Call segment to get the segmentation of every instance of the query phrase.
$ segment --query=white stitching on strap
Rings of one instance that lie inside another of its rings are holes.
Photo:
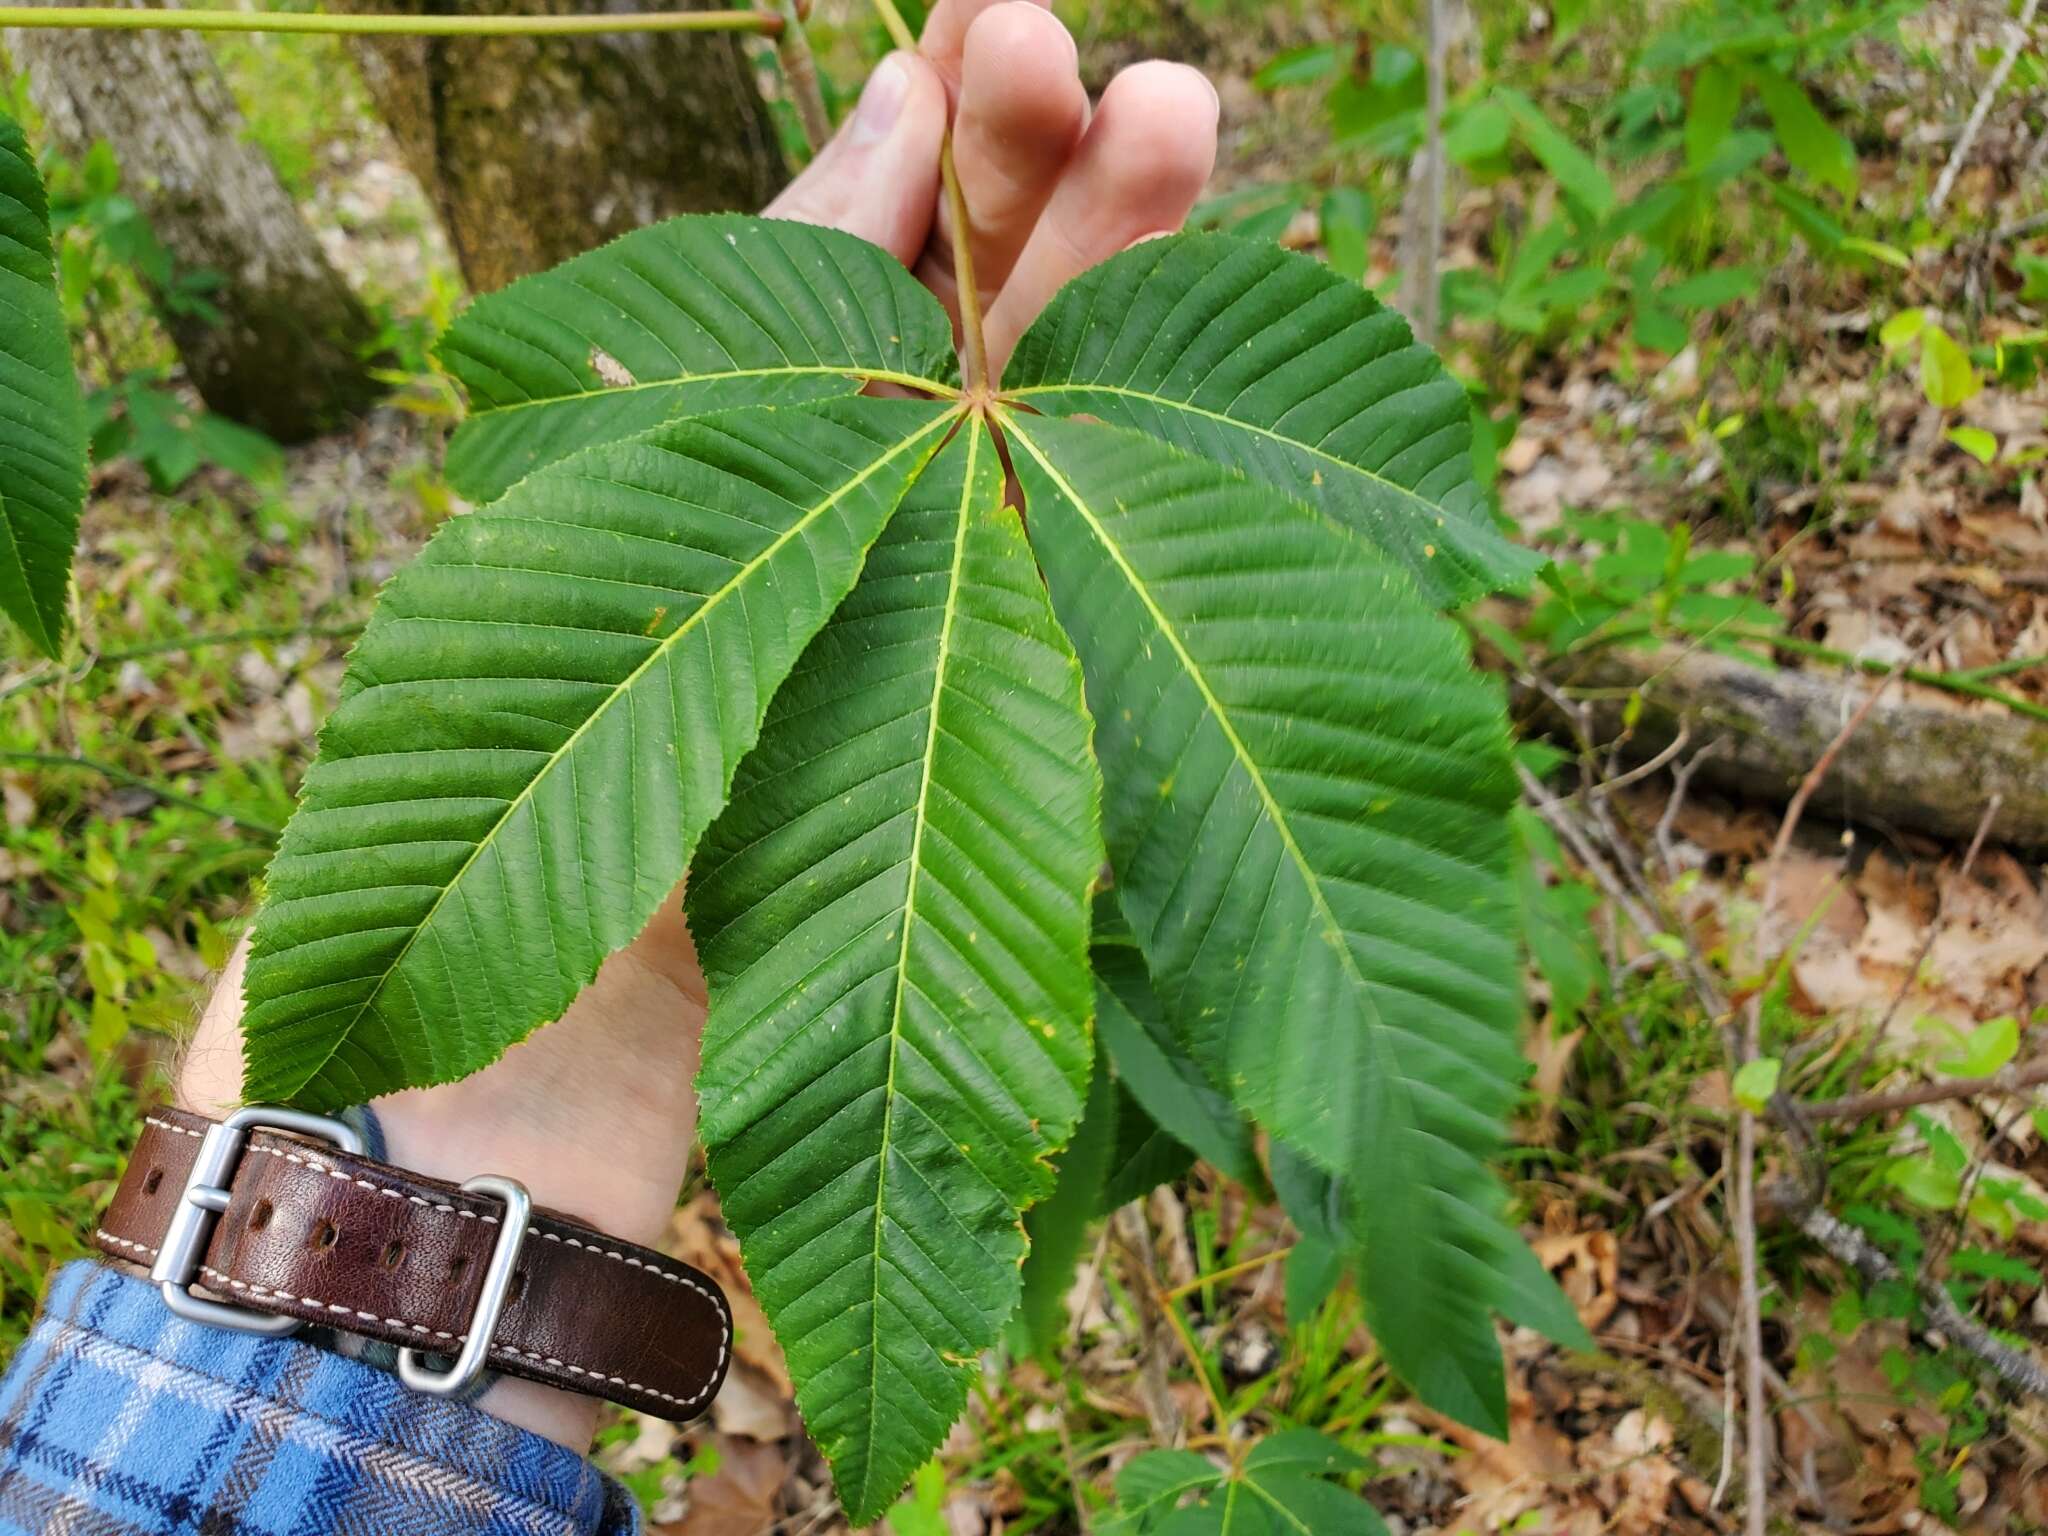
[[[368,1322],[381,1322],[386,1325],[406,1329],[421,1335],[459,1343],[467,1336],[429,1328],[403,1319],[388,1317],[306,1296],[296,1296],[278,1289],[235,1279],[211,1266],[202,1266],[201,1272],[210,1279],[236,1290],[261,1298],[273,1298]]]
[[[494,1346],[491,1352],[525,1359],[616,1386],[620,1386],[683,1407],[693,1407],[710,1395],[715,1381],[689,1398],[679,1397],[622,1377],[589,1370],[552,1357],[508,1346]]]
[[[713,1372],[714,1381],[724,1372],[728,1361],[731,1341],[731,1325],[729,1307],[718,1294],[684,1275],[673,1273],[615,1249],[606,1249],[530,1225],[529,1234],[637,1268],[670,1283],[679,1284],[699,1295],[709,1303],[719,1318],[721,1331],[717,1363]],[[684,1400],[672,1398],[658,1392],[653,1393],[673,1402],[693,1403],[708,1395],[709,1388],[695,1398]],[[653,1390],[629,1383],[641,1390]],[[618,1378],[602,1378],[616,1382]]]
[[[159,1248],[117,1236],[103,1228],[97,1228],[94,1235],[98,1239],[154,1259],[161,1253]]]
[[[448,1203],[430,1200],[350,1174],[317,1159],[251,1142],[244,1150],[274,1157],[387,1198],[407,1200],[414,1205],[490,1225],[498,1225],[498,1217],[470,1210]],[[202,1133],[153,1117],[145,1117],[145,1123],[173,1133],[204,1139]]]

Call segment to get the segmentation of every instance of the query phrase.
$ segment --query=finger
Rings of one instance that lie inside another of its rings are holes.
[[[1064,283],[1142,237],[1179,229],[1214,168],[1219,103],[1215,90],[1199,72],[1181,65],[1152,62],[1129,67],[1111,82],[1082,141],[986,320],[985,333],[992,367],[998,368],[1033,319]]]
[[[870,77],[852,117],[803,173],[767,207],[765,214],[842,230],[884,247],[909,266],[928,243],[937,202],[939,146],[947,123],[947,89],[929,63],[916,55],[899,52],[885,58]]]
[[[1005,2],[1001,0],[937,0],[928,15],[920,43],[920,53],[941,75],[950,91],[957,93],[962,81],[963,55],[968,34],[981,15]],[[1024,0],[1040,9],[1050,9],[1051,0]]]
[[[1079,78],[1077,49],[1062,22],[1029,0],[1004,0],[979,14],[967,34],[954,132],[955,163],[973,232],[971,247],[977,281],[984,295],[995,293],[1007,278],[1083,134],[1088,115],[1088,98]],[[919,276],[950,306],[955,296],[952,210],[941,200],[934,239],[919,266]]]

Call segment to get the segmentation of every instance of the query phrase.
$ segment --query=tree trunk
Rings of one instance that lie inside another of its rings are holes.
[[[669,214],[758,207],[780,189],[788,172],[746,54],[733,33],[642,34],[568,38],[360,39],[354,49],[366,83],[413,173],[434,199],[471,289],[485,293]],[[411,13],[566,13],[590,8],[577,0],[335,0],[336,11],[399,10]],[[605,0],[619,12],[707,6],[708,0]]]
[[[76,159],[104,138],[120,161],[124,192],[138,205],[179,270],[215,272],[222,281],[207,297],[221,319],[159,310],[198,393],[212,410],[290,443],[312,436],[373,401],[380,392],[362,355],[376,334],[374,325],[329,261],[262,151],[244,138],[242,118],[204,38],[192,33],[13,29],[5,37],[55,145]]]

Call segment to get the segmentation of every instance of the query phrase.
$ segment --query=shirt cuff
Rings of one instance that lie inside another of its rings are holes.
[[[36,1326],[0,1382],[0,1535],[103,1526],[163,1533],[215,1530],[267,1533],[351,1528],[503,1536],[626,1536],[639,1530],[638,1508],[621,1487],[567,1448],[466,1405],[413,1393],[388,1373],[293,1338],[275,1339],[192,1323],[172,1315],[151,1283],[83,1260],[57,1272]]]

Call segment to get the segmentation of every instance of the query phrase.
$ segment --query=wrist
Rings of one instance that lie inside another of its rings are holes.
[[[695,1136],[693,1082],[705,1012],[703,984],[678,901],[672,899],[633,945],[613,956],[562,1019],[538,1031],[485,1071],[456,1082],[374,1100],[390,1164],[455,1184],[481,1173],[497,1173],[525,1184],[535,1203],[642,1246],[658,1247],[667,1230]],[[237,948],[202,1019],[178,1076],[176,1099],[183,1107],[214,1118],[242,1103],[241,1007],[245,945]],[[501,1378],[477,1400],[483,1410],[577,1449],[586,1449],[596,1424],[597,1400],[528,1381]]]

